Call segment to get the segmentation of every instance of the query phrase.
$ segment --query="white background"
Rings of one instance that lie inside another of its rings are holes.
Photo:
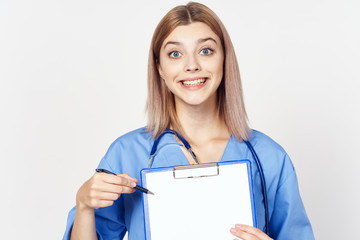
[[[145,125],[146,73],[148,50],[153,30],[164,14],[173,7],[185,1],[58,0],[0,0],[0,201],[1,239],[60,239],[65,229],[67,213],[74,204],[77,190],[91,175],[112,141],[125,132]],[[360,179],[358,150],[360,146],[359,80],[360,52],[360,3],[356,0],[326,0],[223,1],[203,1],[219,15],[231,35],[238,57],[244,88],[246,105],[252,127],[269,135],[286,149],[293,161],[297,171],[302,197],[317,239],[357,239],[360,209],[359,185]]]

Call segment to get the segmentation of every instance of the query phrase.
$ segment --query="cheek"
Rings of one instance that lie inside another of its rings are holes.
[[[212,66],[212,69],[214,69],[214,73],[213,71],[214,74],[218,75],[218,77],[222,78],[223,74],[223,62],[221,58],[220,57],[219,61],[214,62]]]
[[[171,80],[171,78],[173,78],[176,73],[176,65],[178,64],[174,64],[174,62],[169,59],[167,55],[164,51],[162,51],[160,52],[159,67],[159,73],[160,73],[162,78],[167,81],[167,80]]]
[[[174,87],[172,87],[176,81],[177,77],[177,75],[178,71],[170,64],[162,64],[161,67],[162,71],[161,72],[161,76],[164,81],[165,84],[170,90]]]
[[[176,78],[179,72],[179,65],[173,64],[171,64],[164,62],[161,66],[162,71],[161,72],[162,76],[166,81],[171,80],[177,79]]]
[[[205,61],[203,66],[204,66],[206,70],[207,70],[217,77],[222,78],[223,72],[223,68],[224,60],[222,56],[218,55],[213,58],[208,60],[209,61]]]

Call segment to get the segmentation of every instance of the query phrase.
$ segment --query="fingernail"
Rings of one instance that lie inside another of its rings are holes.
[[[131,182],[131,187],[136,187],[136,183],[135,182]]]
[[[244,225],[240,224],[236,224],[235,227],[242,229],[244,228]]]
[[[230,231],[232,233],[236,233],[236,229],[235,228],[231,228]]]

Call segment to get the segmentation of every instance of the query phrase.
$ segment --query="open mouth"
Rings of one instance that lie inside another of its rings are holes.
[[[200,79],[190,80],[184,80],[180,82],[185,86],[194,86],[203,85],[206,81],[209,78],[198,78]]]

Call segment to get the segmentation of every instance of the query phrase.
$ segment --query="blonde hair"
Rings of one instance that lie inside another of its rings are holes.
[[[223,47],[224,57],[224,68],[222,81],[217,91],[218,101],[218,107],[220,115],[224,120],[228,128],[239,141],[248,139],[250,130],[244,103],[239,69],[234,49],[230,38],[224,26],[216,14],[203,4],[190,2],[186,5],[181,5],[174,8],[166,14],[155,29],[150,48],[148,66],[148,96],[146,109],[148,113],[148,120],[147,131],[152,132],[153,137],[156,138],[167,128],[171,126],[175,130],[179,132],[183,135],[184,133],[176,114],[174,97],[160,77],[157,67],[161,46],[166,38],[177,26],[188,25],[194,22],[201,22],[207,24],[220,39]]]

